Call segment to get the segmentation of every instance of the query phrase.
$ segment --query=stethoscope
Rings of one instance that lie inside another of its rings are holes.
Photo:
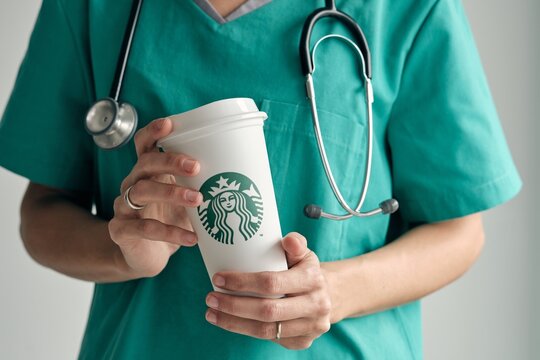
[[[366,196],[371,175],[373,131],[372,106],[374,99],[371,77],[371,57],[367,41],[358,23],[348,15],[337,9],[334,0],[325,0],[325,7],[316,10],[308,16],[304,24],[300,42],[300,56],[303,74],[306,78],[306,94],[310,101],[312,118],[319,152],[328,181],[337,200],[347,214],[340,215],[324,212],[321,207],[313,204],[306,205],[304,209],[305,215],[311,218],[318,219],[322,217],[334,220],[345,220],[353,216],[358,217],[369,217],[380,213],[390,214],[396,211],[399,205],[396,199],[389,199],[380,203],[378,208],[365,212],[360,211]],[[358,203],[354,211],[343,197],[335,181],[326,153],[320,130],[313,77],[315,70],[315,54],[320,43],[329,38],[334,38],[345,41],[345,43],[353,47],[360,57],[362,64],[362,76],[365,86],[365,99],[368,122],[367,156],[361,195]],[[341,35],[333,34],[324,36],[315,43],[311,53],[310,48],[310,43],[312,31],[317,21],[327,16],[341,21],[352,33],[357,43]]]
[[[363,213],[361,208],[365,200],[371,175],[373,131],[372,108],[374,97],[371,81],[371,58],[369,48],[365,37],[359,25],[348,15],[337,9],[334,0],[325,0],[325,7],[317,9],[309,15],[304,24],[300,41],[300,55],[302,71],[306,79],[306,93],[310,102],[312,118],[319,152],[328,181],[338,202],[347,213],[340,215],[324,212],[321,207],[313,204],[305,205],[304,212],[306,216],[315,219],[322,217],[334,220],[344,220],[353,217],[366,217],[378,214],[390,214],[396,211],[399,206],[395,199],[389,199],[381,202],[377,208]],[[368,124],[366,165],[364,173],[362,190],[358,204],[353,210],[343,197],[336,183],[327,157],[319,123],[313,77],[315,70],[315,54],[320,43],[329,38],[334,38],[344,41],[349,45],[359,54],[362,64],[362,76],[365,86],[365,100],[367,112]],[[134,135],[137,125],[137,112],[133,106],[125,102],[119,102],[119,97],[122,86],[123,78],[139,16],[143,0],[135,0],[132,6],[128,23],[124,36],[121,52],[118,61],[110,96],[97,101],[88,111],[85,121],[85,129],[93,138],[95,143],[101,148],[109,150],[119,148],[128,142]],[[329,34],[318,40],[311,51],[310,44],[312,31],[317,21],[326,17],[334,18],[342,22],[352,33],[356,42],[337,34]]]
[[[125,32],[120,55],[118,60],[114,78],[109,96],[99,100],[93,104],[87,113],[85,120],[85,129],[92,137],[97,146],[103,149],[110,150],[118,148],[128,143],[136,131],[138,120],[137,112],[134,106],[126,102],[119,102],[119,98],[122,86],[125,71],[142,4],[142,0],[133,1],[133,2],[127,27]]]

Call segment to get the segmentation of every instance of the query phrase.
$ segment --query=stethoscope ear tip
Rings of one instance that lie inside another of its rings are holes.
[[[307,204],[304,208],[304,212],[305,216],[306,216],[313,219],[319,219],[321,216],[322,211],[321,207],[313,204]]]

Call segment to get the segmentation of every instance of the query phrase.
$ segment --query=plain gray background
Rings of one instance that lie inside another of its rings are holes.
[[[538,115],[540,108],[540,77],[537,67],[540,62],[540,42],[538,38],[540,19],[540,3],[536,0],[467,0],[465,4],[507,138],[524,182],[524,188],[518,197],[507,204],[485,213],[487,241],[481,258],[468,273],[454,284],[423,300],[425,359],[537,359],[540,355],[540,313],[535,305],[540,303],[540,280],[535,276],[540,270],[536,257],[540,254],[540,245],[533,227],[539,219],[540,193],[534,188],[540,183],[539,164],[540,149],[536,143],[539,135]],[[74,359],[77,355],[92,295],[92,284],[69,278],[39,266],[31,260],[24,250],[18,234],[18,207],[27,181],[0,168],[0,359]],[[0,1],[0,109],[4,109],[40,5],[39,0]]]

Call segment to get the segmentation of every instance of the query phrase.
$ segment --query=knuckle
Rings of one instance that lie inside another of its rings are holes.
[[[228,297],[220,297],[219,300],[219,309],[231,314],[236,314],[238,309],[237,310],[237,305],[234,300]]]
[[[320,260],[317,254],[312,250],[311,249],[308,255],[312,257],[319,263],[320,263]]]
[[[249,274],[245,276],[239,275],[241,276],[236,276],[228,277],[227,279],[227,283],[228,287],[230,285],[234,289],[240,291],[247,291],[251,288],[249,284],[251,283]]]
[[[267,301],[262,304],[261,313],[264,320],[269,321],[275,321],[279,319],[280,313],[280,308],[278,302],[272,301]]]
[[[175,236],[175,229],[173,226],[167,225],[164,230],[164,240],[166,240],[170,241],[178,237]]]
[[[121,211],[121,207],[123,204],[123,198],[120,196],[119,196],[115,198],[113,205],[113,209],[115,214],[120,212]]]
[[[179,195],[179,189],[177,186],[170,184],[166,184],[165,187],[164,195],[165,195],[167,199],[174,199],[178,197]]]
[[[114,218],[110,220],[108,224],[108,228],[109,234],[110,234],[112,239],[116,238],[117,235],[119,231],[118,221]]]
[[[293,345],[295,344],[287,342],[286,343],[282,343],[282,346],[289,350],[294,350],[298,349]]]
[[[141,198],[149,191],[150,183],[148,180],[138,180],[133,186],[130,191],[130,200],[133,200],[133,198]]]
[[[173,185],[174,193],[172,196],[175,197],[173,198],[180,201],[184,203],[188,202],[187,199],[187,192],[190,191],[186,188],[185,188],[178,186],[175,185],[174,187]]]
[[[280,287],[280,281],[278,276],[271,272],[267,272],[260,275],[262,275],[261,282],[263,291],[268,294],[274,294],[279,293]]]
[[[331,326],[329,321],[327,320],[323,320],[325,321],[319,321],[315,323],[314,331],[319,334],[325,333],[329,331]]]
[[[137,131],[134,136],[134,141],[136,145],[140,145],[141,141],[143,140],[143,136],[144,128]]]
[[[109,221],[108,226],[109,233],[111,237],[111,240],[117,244],[123,243],[122,242],[123,238],[126,237],[126,227],[124,223],[114,218]]]
[[[322,297],[318,302],[318,314],[322,316],[328,315],[330,313],[332,306],[330,299],[329,299],[326,297]]]
[[[166,160],[167,165],[171,168],[177,169],[182,167],[181,166],[183,161],[183,157],[180,155],[179,155],[172,153],[165,153],[167,157]]]
[[[127,177],[121,182],[120,189],[120,193],[122,193],[126,190],[128,186],[128,181],[127,183],[128,177]]]
[[[319,271],[317,275],[316,274],[314,280],[315,288],[320,290],[325,288],[326,286],[326,279],[324,275]]]
[[[144,191],[143,192],[144,185],[143,181],[139,180],[133,185],[130,191],[129,198],[131,201],[132,202],[136,202],[135,198],[136,199],[140,199]]]
[[[181,199],[182,200],[187,201],[187,192],[190,190],[186,188],[177,187],[177,197]]]
[[[283,344],[284,347],[291,350],[301,350],[309,348],[312,344],[313,340],[314,339],[303,337],[295,339],[293,341]]]
[[[305,277],[307,281],[315,287],[317,288],[321,286],[321,279],[322,275],[319,268],[318,268],[314,266],[310,266],[305,269]]]

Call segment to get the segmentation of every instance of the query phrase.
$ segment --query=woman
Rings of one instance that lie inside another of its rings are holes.
[[[133,142],[117,151],[99,150],[84,131],[81,121],[91,103],[107,95],[131,2],[96,0],[45,0],[0,127],[0,164],[31,180],[22,203],[21,235],[29,253],[37,262],[73,277],[97,283],[80,355],[84,359],[167,359],[171,358],[222,359],[422,359],[419,299],[461,276],[475,261],[483,245],[482,211],[507,201],[519,191],[521,182],[510,157],[462,6],[458,0],[337,1],[338,8],[352,16],[363,28],[372,51],[375,100],[372,183],[366,201],[366,209],[393,195],[400,203],[400,210],[390,218],[383,216],[339,222],[306,219],[301,212],[306,203],[324,204],[330,212],[339,212],[319,161],[305,97],[297,49],[300,30],[305,18],[323,1],[146,1],[143,6],[120,98],[137,106],[141,124]],[[203,165],[184,154],[158,153],[154,143],[171,132],[171,122],[164,116],[188,110],[215,100],[239,96],[253,97],[270,117],[264,127],[282,230],[288,234],[282,241],[289,267],[288,271],[255,273],[221,272],[210,279],[221,288],[265,294],[288,294],[282,299],[239,297],[213,291],[184,208],[202,206],[204,198],[198,190],[175,185],[171,176],[194,176]],[[318,52],[316,81],[320,118],[327,151],[345,196],[351,203],[358,195],[365,136],[365,115],[357,103],[363,94],[356,59],[342,43],[326,41]],[[332,21],[316,27],[314,37],[346,30]],[[122,197],[130,186],[129,198],[144,209],[131,209]],[[98,214],[90,212],[94,203]]]

